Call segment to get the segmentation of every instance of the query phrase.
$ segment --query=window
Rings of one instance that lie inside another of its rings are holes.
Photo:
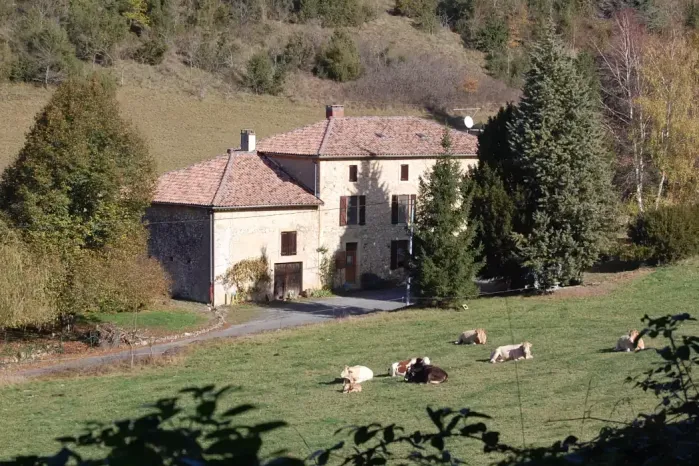
[[[340,226],[349,225],[365,225],[365,211],[366,201],[365,196],[342,196],[340,199]]]
[[[405,164],[404,164],[400,166],[400,180],[403,181],[408,181],[409,179],[409,165]]]
[[[291,256],[296,255],[297,251],[297,232],[293,231],[294,232],[281,232],[281,256]]]
[[[408,266],[409,250],[409,240],[399,240],[397,241],[391,241],[391,271],[399,268],[405,268]]]
[[[349,168],[349,181],[352,182],[357,182],[358,178],[357,165],[350,165]]]
[[[404,224],[411,223],[414,219],[416,195],[392,195],[392,224]]]

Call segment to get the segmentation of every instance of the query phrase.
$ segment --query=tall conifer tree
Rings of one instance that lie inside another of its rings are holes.
[[[534,48],[531,58],[531,69],[527,74],[522,98],[509,129],[511,149],[514,153],[526,194],[525,213],[529,223],[517,236],[524,265],[528,267],[538,288],[546,290],[553,286],[579,282],[585,269],[594,263],[613,223],[612,208],[611,172],[609,159],[603,145],[599,114],[588,80],[582,79],[571,57],[564,51],[551,26],[547,34]]]
[[[449,303],[458,298],[477,296],[478,290],[474,280],[479,267],[474,261],[474,253],[472,249],[474,228],[467,228],[467,221],[472,199],[471,189],[463,189],[463,175],[457,161],[450,157],[451,139],[446,128],[442,142],[445,154],[438,159],[433,167],[420,182],[413,241],[414,249],[414,267],[415,281],[418,291],[423,297],[434,298],[436,302]]]

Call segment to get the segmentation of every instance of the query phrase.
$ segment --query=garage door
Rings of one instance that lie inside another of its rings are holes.
[[[290,263],[274,263],[274,281],[275,299],[283,299],[290,296],[298,296],[302,290],[302,262],[294,262]]]

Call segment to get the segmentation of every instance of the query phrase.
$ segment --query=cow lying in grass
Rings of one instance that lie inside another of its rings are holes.
[[[486,344],[487,336],[485,330],[481,328],[465,331],[460,335],[458,340],[453,343],[457,344]]]
[[[401,376],[405,376],[409,370],[412,365],[416,362],[418,358],[413,358],[411,359],[402,361],[394,362],[391,366],[389,370],[389,375],[392,377]],[[427,356],[422,359],[425,365],[430,365],[430,360]]]
[[[511,360],[532,359],[531,349],[532,345],[528,342],[524,342],[522,343],[513,345],[501,346],[497,348],[492,352],[490,360],[491,363],[502,362]]]
[[[362,388],[360,384],[355,382],[351,379],[346,379],[346,380],[343,386],[343,393],[347,393],[360,392],[362,391]]]
[[[447,381],[448,375],[444,370],[438,367],[426,364],[422,358],[418,358],[414,364],[410,368],[405,377],[405,381],[413,383],[421,383],[440,384]]]
[[[367,367],[363,366],[345,366],[345,367],[340,376],[341,378],[352,381],[353,383],[360,384],[373,378],[373,371]]]
[[[638,351],[645,349],[645,345],[643,339],[639,337],[639,333],[636,329],[629,331],[628,335],[624,335],[618,339],[615,349],[615,351],[626,352]]]

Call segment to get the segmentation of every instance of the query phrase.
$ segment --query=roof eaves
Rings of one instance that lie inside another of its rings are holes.
[[[283,208],[306,207],[313,208],[318,207],[324,204],[320,199],[317,200],[320,202],[314,203],[297,203],[275,204],[252,205],[220,206],[214,206],[213,208],[218,211],[223,210],[235,210],[258,209],[266,209]]]

